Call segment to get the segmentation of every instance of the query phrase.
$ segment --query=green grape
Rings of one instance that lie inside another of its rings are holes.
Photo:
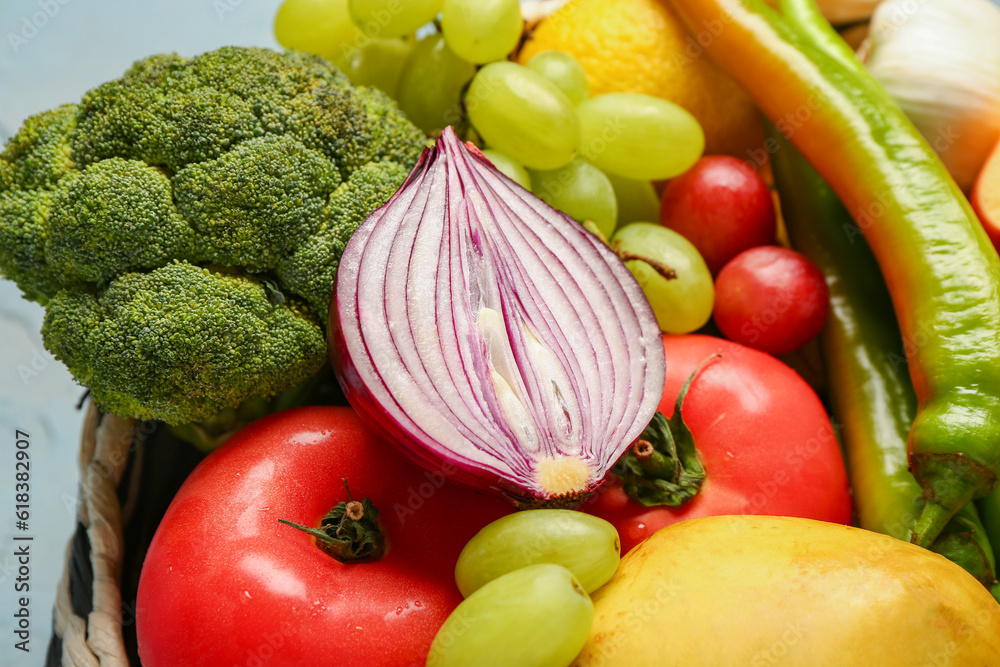
[[[589,93],[586,72],[577,60],[570,54],[562,51],[548,50],[539,53],[530,59],[526,66],[540,74],[551,81],[564,92],[574,105],[578,105],[586,99]]]
[[[687,333],[698,329],[708,322],[713,310],[714,288],[711,275],[702,257],[691,243],[677,232],[656,223],[636,222],[620,228],[611,240],[611,246],[623,256],[626,264],[644,291],[652,307],[662,331],[669,333]],[[649,259],[676,272],[676,278],[668,280],[652,264],[629,256]]]
[[[532,191],[532,186],[531,179],[528,173],[522,165],[508,156],[498,151],[490,149],[485,149],[482,152],[493,164],[498,170],[516,182],[527,190]]]
[[[462,58],[472,63],[481,64],[503,59],[517,47],[523,27],[519,0],[444,0],[441,23],[443,33],[453,51]]]
[[[498,519],[485,527],[468,542],[459,556],[456,568],[456,582],[463,596],[468,596],[489,582],[509,572],[540,563],[549,563],[561,565],[571,571],[585,590],[590,594],[608,581],[616,570],[620,559],[620,541],[616,528],[605,520],[578,511],[557,509],[540,509],[517,512]]]
[[[618,214],[617,218],[618,226],[622,226],[634,222],[654,222],[659,220],[660,200],[653,185],[648,181],[638,181],[607,173],[609,179],[614,189],[618,207]]]
[[[446,620],[433,640],[426,663],[427,667],[565,667],[571,663],[586,643],[593,620],[593,605],[586,592],[565,567],[552,564],[538,564],[519,569],[504,575],[483,586],[461,603]]]
[[[475,67],[457,57],[448,47],[441,34],[433,34],[418,42],[413,48],[403,67],[400,77],[397,95],[399,106],[412,122],[429,135],[461,120],[460,98],[462,89],[475,73]]]
[[[464,97],[469,120],[488,144],[529,168],[536,169],[555,169],[568,163],[573,157],[579,145],[579,126],[573,107],[566,95],[551,82],[532,70],[511,62],[503,61],[489,64],[479,70]]]
[[[275,17],[274,30],[277,41],[286,49],[295,49],[322,56],[338,65],[346,59],[346,55],[354,45],[364,41],[364,36],[352,21],[349,14],[346,0],[284,0]]]
[[[692,115],[677,105],[652,96],[629,93],[612,93],[589,98],[577,107],[581,137],[581,152],[588,160],[604,171],[638,180],[659,180],[671,178],[682,173],[694,165],[703,152],[705,139],[701,127]]]
[[[413,42],[398,38],[387,39],[377,38],[368,41],[361,48],[354,50],[351,56],[340,69],[356,84],[376,87],[392,97],[396,97],[401,73],[405,62],[413,47]]]
[[[605,239],[609,239],[614,232],[617,222],[618,208],[613,187],[607,176],[594,166],[580,159],[575,159],[559,169],[532,172],[532,191],[548,204],[581,222],[590,221],[594,223]]]
[[[442,0],[348,0],[350,15],[356,25],[369,37],[379,37],[383,38],[400,37],[412,32],[436,18],[442,7]]]

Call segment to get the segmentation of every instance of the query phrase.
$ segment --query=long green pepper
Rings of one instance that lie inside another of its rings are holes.
[[[889,294],[874,257],[860,233],[844,234],[855,224],[837,196],[790,143],[771,127],[769,133],[778,148],[771,158],[783,216],[793,246],[804,254],[824,273],[830,293],[830,314],[820,339],[827,372],[830,399],[845,450],[860,527],[907,540],[922,508],[922,490],[908,469],[907,436],[918,406],[901,349],[901,338]],[[930,548],[958,563],[989,588],[995,584],[994,550],[971,502],[954,517]]]
[[[757,0],[671,0],[674,7],[692,32],[710,25],[724,26],[705,46],[710,55],[752,95],[758,105],[808,159],[854,215],[882,270],[899,323],[919,408],[908,438],[911,470],[923,489],[924,504],[910,540],[925,546],[932,543],[951,518],[972,499],[989,493],[1000,472],[1000,261],[969,204],[927,142],[872,78],[815,37],[822,33],[812,1],[785,2],[786,17]]]

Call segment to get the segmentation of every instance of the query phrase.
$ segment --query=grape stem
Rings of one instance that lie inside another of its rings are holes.
[[[632,253],[616,247],[615,252],[623,262],[632,261],[640,261],[648,265],[662,277],[667,280],[673,280],[678,278],[677,273],[674,269],[661,262],[645,256]]]

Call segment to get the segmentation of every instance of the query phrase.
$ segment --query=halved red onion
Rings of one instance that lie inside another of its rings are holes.
[[[338,272],[330,317],[330,347],[335,370],[347,398],[361,416],[429,470],[445,470],[454,479],[504,493],[523,506],[571,505],[592,490],[653,417],[664,389],[665,363],[659,328],[643,292],[626,267],[607,246],[571,218],[555,210],[499,172],[473,147],[471,152],[448,127],[433,149],[427,149],[399,192],[361,224],[344,250]]]

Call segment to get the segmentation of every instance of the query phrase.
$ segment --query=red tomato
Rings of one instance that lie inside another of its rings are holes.
[[[701,158],[690,170],[670,181],[663,193],[660,215],[661,223],[676,231],[689,240],[699,251],[714,277],[729,260],[744,250],[774,242],[776,231],[776,217],[773,199],[767,184],[755,170],[743,161],[731,156],[714,155]]]
[[[431,641],[447,616],[462,599],[454,581],[454,567],[462,547],[482,527],[511,510],[505,502],[447,482],[444,474],[422,471],[387,444],[377,439],[348,407],[306,407],[274,414],[246,427],[196,468],[178,492],[159,526],[145,558],[139,585],[136,617],[140,657],[146,667],[263,665],[274,666],[423,666]],[[346,478],[354,499],[371,498],[387,535],[388,553],[371,563],[342,564],[320,550],[310,535],[278,522],[279,518],[314,527],[337,502],[348,499],[341,478]]]
[[[691,385],[681,411],[691,431],[707,475],[696,498],[679,507],[643,507],[624,494],[620,480],[613,474],[582,509],[613,523],[621,535],[623,553],[662,527],[688,519],[716,515],[752,514],[802,517],[846,524],[851,522],[852,510],[845,468],[830,419],[816,394],[793,370],[771,356],[720,338],[698,335],[663,335],[668,370],[659,410],[669,417],[681,387],[700,362],[716,353],[723,355],[704,367]]]
[[[773,354],[784,354],[800,348],[820,332],[826,320],[829,307],[829,293],[823,274],[802,254],[790,249],[777,246],[761,246],[743,252],[730,261],[719,274],[715,283],[714,320],[724,336],[734,341]]]

